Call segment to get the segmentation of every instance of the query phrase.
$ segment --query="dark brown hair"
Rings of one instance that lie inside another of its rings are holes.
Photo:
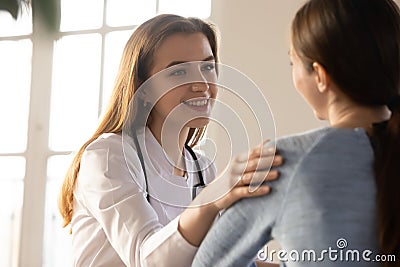
[[[73,211],[73,193],[80,167],[80,162],[84,151],[88,145],[99,137],[102,133],[121,133],[126,116],[128,116],[129,104],[133,98],[136,91],[149,77],[153,64],[154,54],[166,38],[174,34],[179,33],[191,34],[192,33],[201,33],[205,35],[209,43],[216,62],[218,62],[218,39],[216,29],[212,24],[196,18],[186,18],[175,15],[163,14],[155,17],[143,23],[133,32],[124,49],[113,92],[105,113],[97,129],[91,138],[79,149],[70,166],[64,180],[59,198],[59,209],[64,221],[64,226],[66,226],[71,222]],[[190,128],[186,144],[191,146],[195,145],[202,137],[205,131],[205,127],[199,129],[195,128]]]
[[[309,72],[313,72],[312,63],[317,62],[323,66],[335,84],[349,97],[356,103],[366,106],[379,106],[388,105],[400,95],[400,14],[399,7],[391,0],[310,0],[298,11],[292,23],[292,42],[294,49],[301,59]],[[371,139],[374,141],[375,160],[374,164],[377,189],[377,212],[379,232],[379,243],[380,253],[396,255],[398,261],[400,256],[400,180],[400,100],[391,106],[392,113],[389,121],[375,125]],[[400,262],[396,263],[386,262],[382,266],[399,266]]]

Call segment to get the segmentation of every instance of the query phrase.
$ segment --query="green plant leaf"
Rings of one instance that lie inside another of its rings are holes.
[[[44,23],[47,27],[50,32],[56,32],[59,30],[60,22],[60,0],[32,0],[32,5],[34,14],[34,18],[39,17]]]
[[[60,0],[0,0],[0,9],[9,12],[16,21],[21,13],[23,5],[32,6],[33,16],[34,19],[40,19],[45,23],[43,23],[51,33],[59,31],[61,13],[60,8]]]
[[[18,18],[19,8],[20,7],[19,0],[0,0],[0,10],[4,10],[10,13],[14,19],[16,19]]]

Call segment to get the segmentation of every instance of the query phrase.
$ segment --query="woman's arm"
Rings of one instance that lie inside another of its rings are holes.
[[[125,147],[125,153],[130,160],[126,163],[120,140],[117,136],[113,136],[87,148],[81,162],[81,168],[75,193],[77,198],[87,209],[90,215],[95,218],[104,233],[100,234],[83,232],[80,237],[87,243],[88,239],[86,235],[93,234],[98,242],[109,242],[124,264],[130,266],[157,266],[161,260],[165,266],[183,266],[190,265],[196,252],[197,248],[192,245],[200,244],[216,216],[218,211],[228,206],[244,194],[238,194],[236,189],[226,196],[210,205],[205,205],[199,208],[187,208],[182,215],[163,227],[158,220],[157,215],[146,199],[143,190],[144,179],[141,169],[140,162],[134,152]],[[86,225],[82,222],[75,221],[73,232],[78,235],[79,227]],[[98,252],[86,249],[85,253],[88,260]],[[131,164],[134,171],[130,172],[126,164]],[[207,187],[201,192],[207,192]],[[132,175],[138,176],[133,179]]]
[[[107,262],[111,262],[109,258],[117,257],[114,262],[122,260],[126,266],[159,266],[159,262],[163,262],[163,266],[190,266],[197,248],[188,243],[178,231],[178,218],[164,226],[160,224],[157,214],[147,200],[144,191],[144,178],[139,160],[133,149],[125,148],[125,153],[129,160],[126,164],[120,137],[114,135],[90,145],[82,158],[81,167],[74,194],[82,209],[76,213],[73,222],[73,229],[74,239],[82,242],[75,242],[79,247],[75,248],[79,253],[79,266],[89,266],[93,258],[100,262],[102,257],[106,257]],[[131,165],[129,171],[127,164]]]
[[[260,261],[256,261],[256,266],[259,267],[279,267],[279,264],[271,263],[264,262]]]
[[[274,158],[275,151],[268,148],[257,147],[251,151],[248,155],[237,157],[233,162],[231,166],[231,170],[227,177],[219,177],[218,180],[212,183],[205,188],[194,202],[194,207],[189,207],[181,214],[179,222],[178,230],[189,243],[195,246],[199,246],[210,228],[219,212],[220,211],[227,208],[242,198],[257,197],[267,194],[270,190],[269,185],[262,185],[253,192],[250,192],[249,185],[252,180],[254,174],[261,176],[265,181],[277,179],[278,175],[277,171],[267,171],[270,165],[276,166],[282,164],[282,158],[278,156]],[[229,180],[233,177],[239,177],[241,178],[231,190],[219,190],[224,182],[223,179]],[[219,196],[216,192],[222,192]]]
[[[277,217],[286,192],[288,179],[281,179],[271,182],[271,193],[265,196],[242,199],[226,210],[209,232],[201,244],[192,264],[193,267],[208,266],[218,267],[233,266],[246,266],[253,262],[257,253],[271,238],[271,231]],[[280,163],[282,158],[277,158]]]

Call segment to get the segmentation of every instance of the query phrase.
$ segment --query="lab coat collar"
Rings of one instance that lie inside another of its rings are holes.
[[[145,146],[148,151],[151,151],[151,158],[150,156],[151,163],[157,171],[164,173],[168,175],[176,176],[174,174],[174,170],[173,161],[169,157],[152,133],[150,129],[146,127],[144,132],[145,138]],[[188,150],[187,152],[186,149],[184,151],[186,159],[188,155]],[[191,163],[191,161],[187,161],[184,163]],[[188,165],[186,169],[191,170]]]
[[[183,177],[175,175],[173,165],[161,146],[153,135],[149,128],[146,127],[144,130],[138,130],[137,135],[141,151],[144,159],[148,183],[148,188],[151,198],[155,199],[160,202],[166,205],[176,207],[187,207],[192,200],[191,191],[191,187],[198,181],[196,166],[192,160],[185,160],[188,176],[187,180]],[[185,149],[185,155],[186,159],[191,159],[190,153]]]

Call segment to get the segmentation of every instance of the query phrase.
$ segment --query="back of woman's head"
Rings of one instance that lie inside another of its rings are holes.
[[[196,18],[186,18],[175,15],[163,14],[155,17],[143,23],[135,30],[125,46],[116,79],[113,92],[105,112],[96,131],[93,135],[80,149],[75,156],[65,177],[61,190],[59,201],[59,210],[64,220],[64,226],[68,225],[71,221],[73,212],[73,193],[80,166],[80,162],[83,153],[87,146],[104,133],[121,133],[124,122],[128,113],[131,101],[135,93],[142,83],[149,78],[153,63],[155,53],[165,39],[174,34],[180,33],[184,34],[201,33],[205,35],[208,40],[215,59],[218,63],[218,54],[217,35],[215,27],[211,24]],[[194,145],[199,141],[204,132],[204,128],[200,129],[190,129],[187,143]]]
[[[295,51],[303,60],[308,70],[312,72],[312,63],[317,62],[324,66],[331,78],[339,88],[353,100],[361,104],[374,105],[386,105],[391,98],[399,93],[400,79],[400,20],[398,6],[391,0],[311,0],[299,10],[292,24],[292,41]]]
[[[292,23],[292,40],[293,48],[302,60],[305,67],[309,72],[313,71],[312,63],[317,62],[323,66],[332,80],[344,94],[357,104],[371,107],[389,105],[392,112],[390,120],[386,123],[375,126],[371,139],[374,143],[375,159],[375,173],[377,185],[377,205],[380,249],[382,253],[399,255],[400,249],[400,195],[397,191],[400,187],[399,167],[400,163],[400,103],[399,99],[400,91],[400,12],[398,6],[391,0],[310,0],[298,11]]]

